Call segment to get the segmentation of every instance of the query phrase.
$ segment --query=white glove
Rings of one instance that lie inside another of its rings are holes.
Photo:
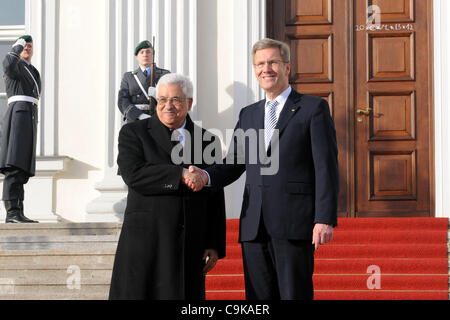
[[[23,39],[21,38],[19,39],[14,43],[12,47],[14,47],[18,45],[22,45],[20,46],[25,47],[26,45],[26,41]]]
[[[142,114],[138,117],[139,120],[143,120],[149,118],[150,118],[152,117],[147,114],[144,113]]]

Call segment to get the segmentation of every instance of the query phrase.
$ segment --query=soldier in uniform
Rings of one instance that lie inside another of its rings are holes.
[[[27,35],[19,38],[14,44],[11,50],[6,56],[3,62],[4,76],[8,101],[8,108],[5,114],[1,128],[0,145],[0,172],[5,176],[3,184],[3,199],[6,211],[6,223],[34,223],[38,222],[25,217],[23,205],[24,195],[24,185],[28,182],[29,178],[35,175],[37,125],[38,115],[37,107],[41,90],[41,83],[39,71],[30,63],[33,55],[33,40],[31,36]]]
[[[149,87],[155,87],[161,76],[171,72],[157,67],[154,63],[154,49],[150,42],[146,40],[138,44],[134,52],[139,65],[137,69],[131,72],[126,72],[123,77],[118,96],[118,105],[119,109],[123,115],[123,120],[129,123],[138,120],[142,120],[151,116],[155,113],[156,100],[149,92]],[[153,78],[153,83],[151,83]]]

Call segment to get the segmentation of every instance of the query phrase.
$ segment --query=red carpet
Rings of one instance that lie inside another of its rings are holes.
[[[380,218],[356,219],[340,218],[331,243],[323,246],[315,253],[315,264],[314,283],[316,300],[448,300],[449,288],[447,245],[448,219],[432,218]],[[215,269],[206,277],[206,299],[211,300],[245,300],[245,291],[241,250],[238,240],[238,220],[227,220],[227,258],[219,261]]]

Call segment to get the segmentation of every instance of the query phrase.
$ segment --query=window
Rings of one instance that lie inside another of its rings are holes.
[[[6,26],[16,26],[25,25],[25,0],[0,0],[0,28]]]
[[[12,45],[17,38],[25,33],[25,0],[0,0],[0,64],[2,64],[3,60],[8,52],[9,52]],[[7,108],[7,101],[5,85],[3,78],[3,68],[0,66],[0,127],[2,124],[2,120]]]

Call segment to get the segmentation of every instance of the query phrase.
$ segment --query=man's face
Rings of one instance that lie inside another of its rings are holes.
[[[163,124],[169,128],[174,129],[180,128],[183,124],[189,111],[191,110],[193,101],[192,99],[187,99],[182,90],[179,84],[167,84],[161,85],[158,89],[158,104],[156,109],[157,115],[160,120]]]
[[[25,60],[29,62],[31,62],[31,61],[33,54],[33,43],[31,42],[28,43],[27,42],[24,48],[24,49],[20,55],[21,59]]]
[[[289,84],[290,63],[284,63],[279,48],[267,48],[256,51],[254,58],[254,67],[255,75],[261,87],[267,93],[280,94]]]
[[[139,64],[140,65],[146,68],[151,66],[153,58],[153,51],[151,48],[147,48],[145,49],[141,49],[138,53],[136,57]]]

